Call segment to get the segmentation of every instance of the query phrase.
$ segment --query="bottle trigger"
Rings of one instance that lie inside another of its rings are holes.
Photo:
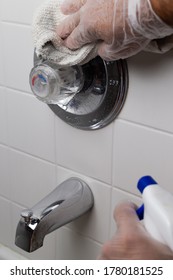
[[[143,220],[144,218],[144,204],[142,204],[136,211],[137,217],[138,215],[139,220]]]

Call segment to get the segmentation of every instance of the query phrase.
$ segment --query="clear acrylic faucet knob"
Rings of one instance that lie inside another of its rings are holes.
[[[79,66],[65,67],[59,67],[53,63],[45,62],[44,64],[40,64],[36,66],[31,70],[30,77],[30,86],[32,91],[36,97],[40,100],[49,104],[53,104],[66,105],[74,96],[77,93],[82,89],[84,83],[83,79],[83,72]]]
[[[31,70],[30,77],[30,85],[33,92],[38,98],[43,99],[44,99],[49,96],[53,95],[56,90],[57,94],[58,94],[60,89],[59,86],[59,82],[58,77],[53,69],[46,65],[42,65],[42,64],[35,67]]]

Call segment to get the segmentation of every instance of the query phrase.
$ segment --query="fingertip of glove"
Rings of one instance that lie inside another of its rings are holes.
[[[122,217],[137,216],[136,214],[136,210],[137,206],[132,202],[128,201],[124,202],[122,202],[117,205],[114,211],[114,216],[115,220],[118,220],[122,218]]]

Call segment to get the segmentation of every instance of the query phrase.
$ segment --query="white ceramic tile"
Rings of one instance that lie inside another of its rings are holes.
[[[30,71],[33,66],[33,48],[31,32],[31,28],[27,26],[18,25],[6,23],[2,23],[3,36],[2,36],[4,47],[4,58],[5,66],[4,64],[5,73],[4,78],[6,86],[14,88],[25,91],[30,92],[29,79],[29,75]]]
[[[40,260],[45,259],[55,259],[55,234],[53,233],[50,234],[45,237],[44,242],[42,247],[35,251],[30,253],[26,252],[20,248],[15,245],[15,240],[16,228],[20,218],[20,214],[23,209],[19,206],[15,204],[13,204],[11,205],[12,209],[12,243],[11,247],[12,249],[26,257],[26,258],[35,260],[38,259]]]
[[[26,258],[20,254],[19,254],[13,250],[8,247],[9,246],[5,246],[2,244],[0,244],[0,260],[10,260],[8,261],[15,260],[27,260],[27,258]]]
[[[93,260],[97,258],[99,254],[101,247],[99,244],[94,241],[83,236],[69,229],[63,227],[57,231],[56,246],[56,259],[63,260]]]
[[[3,85],[4,81],[4,68],[3,53],[3,49],[2,44],[3,44],[1,40],[0,47],[0,85]],[[0,33],[2,37],[2,25],[0,20]],[[0,8],[1,10],[1,5]],[[1,14],[0,16],[1,18]]]
[[[55,162],[55,153],[54,120],[54,116],[52,112],[47,105],[39,101],[34,97],[28,94],[22,94],[12,90],[7,89],[6,92],[7,97],[8,117],[9,143],[13,147],[52,162]]]
[[[10,202],[7,200],[1,197],[0,198],[0,232],[0,242],[8,246],[10,243],[11,245],[11,219],[10,206]]]
[[[8,0],[1,0],[2,4],[2,12],[3,10],[2,16],[2,20],[12,22],[23,23],[30,24],[32,21],[32,19],[35,8],[43,3],[43,0],[29,0],[31,1],[25,0],[12,0],[14,1]]]
[[[172,184],[173,180],[172,165],[173,167],[173,135],[144,127],[137,125],[132,124],[128,122],[122,121],[117,121],[114,132],[114,149],[113,154],[114,158],[113,171],[113,185],[132,193],[139,195],[139,192],[136,187],[138,181],[142,176],[147,175],[152,175],[159,184],[173,192]]]
[[[173,132],[173,109],[172,111],[173,97],[172,91],[173,85],[173,50],[163,55],[154,54],[146,53],[142,53],[132,58],[128,59],[129,75],[129,89],[127,99],[124,107],[120,115],[120,118],[133,121],[137,123],[145,124],[151,127],[159,128],[160,129]]]
[[[139,206],[143,203],[142,202],[141,198],[139,198],[135,196],[120,190],[114,188],[112,191],[111,211],[111,221],[110,234],[110,238],[115,234],[116,230],[116,225],[115,221],[113,217],[114,210],[117,205],[122,202],[130,201],[134,203],[138,206]]]
[[[107,183],[111,183],[111,177],[112,143],[112,125],[97,131],[83,131],[72,127],[68,125],[56,117],[56,140],[57,162],[58,164],[88,176],[98,179]]]
[[[1,0],[0,3],[0,22],[2,18],[2,1],[4,0]]]
[[[80,233],[83,235],[93,239],[101,243],[107,240],[109,231],[110,214],[111,196],[111,188],[107,185],[92,179],[85,177],[80,174],[75,173],[69,170],[58,167],[57,171],[58,177],[58,184],[67,179],[71,177],[76,177],[80,178],[86,182],[92,190],[94,198],[94,206],[91,211],[86,214],[75,221],[67,225],[73,230]]]
[[[1,195],[9,199],[10,195],[9,182],[9,168],[8,164],[9,156],[8,148],[0,145],[0,195]],[[1,211],[0,214],[1,216]]]
[[[7,142],[7,113],[6,98],[5,91],[3,87],[0,87],[0,143],[2,143],[6,144]]]
[[[9,156],[10,161],[9,174],[10,185],[11,195],[11,200],[16,202],[22,205],[26,205],[27,207],[31,207],[41,200],[44,197],[55,188],[56,184],[55,175],[55,166],[49,163],[16,151],[11,150]]]

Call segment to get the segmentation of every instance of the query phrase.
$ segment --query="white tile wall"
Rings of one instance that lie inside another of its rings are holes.
[[[89,260],[96,259],[98,256],[101,249],[101,245],[96,242],[89,239],[83,236],[78,233],[67,228],[64,227],[59,230],[58,230],[56,242],[56,259],[65,260],[79,260]]]
[[[92,132],[88,132],[80,130],[75,129],[64,123],[60,119],[56,118],[56,138],[57,150],[56,148],[57,163],[60,165],[79,172],[83,174],[91,177],[96,178],[107,183],[111,183],[111,175],[112,153],[112,125],[109,126],[102,130]]]
[[[4,90],[4,88],[0,86],[0,143],[6,144],[7,142],[7,117],[6,119],[7,106],[5,105],[7,105],[6,101],[7,102],[6,96]]]
[[[1,226],[0,231],[0,242],[8,246],[11,245],[11,208],[10,204],[11,205],[10,201],[5,199],[1,197],[0,198],[0,222]]]
[[[4,49],[3,58],[5,62],[4,67],[4,73],[5,85],[9,87],[25,91],[30,92],[29,83],[28,84],[29,77],[29,73],[32,66],[33,56],[33,48],[31,32],[31,28],[28,26],[18,25],[14,23],[2,22],[2,38]]]
[[[32,22],[33,13],[35,12],[35,9],[43,3],[43,0],[27,1],[29,0],[17,0],[13,1],[9,0],[1,0],[2,10],[3,10],[2,17],[2,18],[4,21],[13,22],[24,24],[31,24]]]
[[[31,207],[35,204],[50,192],[56,187],[56,173],[55,166],[50,163],[16,151],[10,149],[9,158],[9,163],[10,177],[9,181],[11,193],[10,191],[10,199],[18,204],[28,206],[26,207]]]
[[[0,62],[1,60],[0,67],[0,85],[2,85],[4,80],[4,64],[2,50],[2,44],[0,44]],[[2,37],[2,24],[0,20],[0,33]]]
[[[10,195],[9,178],[9,150],[6,146],[0,145],[0,195],[9,199],[10,199]]]
[[[50,109],[45,104],[40,102],[35,98],[29,94],[26,94],[9,89],[6,89],[5,92],[7,100],[7,110],[8,132],[8,137],[9,145],[25,152],[52,162],[55,162],[55,148],[54,115]]]
[[[69,126],[56,117],[46,105],[41,103],[32,95],[29,87],[28,78],[33,58],[33,47],[31,29],[32,16],[37,6],[41,4],[43,0],[0,0],[0,33],[1,37],[0,50],[0,224],[4,223],[4,227],[0,227],[0,242],[23,254],[28,258],[33,259],[95,259],[99,253],[103,242],[113,235],[116,229],[113,219],[113,208],[122,200],[131,200],[140,205],[140,195],[136,189],[137,180],[143,175],[149,174],[155,177],[161,185],[170,190],[172,189],[173,143],[173,112],[172,108],[173,100],[172,90],[173,86],[173,52],[163,55],[158,55],[143,53],[128,60],[129,74],[129,91],[125,105],[118,119],[104,129],[93,132],[81,131]],[[20,217],[20,211],[25,207],[30,207],[48,193],[58,184],[71,176],[78,176],[87,182],[93,191],[95,202],[94,207],[91,212],[77,220],[47,236],[41,249],[31,254],[25,253],[14,245],[16,227]]]
[[[172,186],[172,180],[173,172],[172,174],[173,158],[173,135],[168,133],[145,127],[125,121],[118,120],[116,124],[114,132],[115,145],[114,146],[114,162],[113,185],[123,189],[131,193],[140,194],[136,188],[137,182],[140,177],[144,175],[152,175],[163,187],[168,188],[171,192]]]
[[[1,61],[0,66],[0,85],[3,84],[3,75],[4,77],[3,69],[4,71],[3,66],[3,59],[2,48],[2,44],[0,44],[0,63]],[[1,19],[2,13],[2,9],[1,4],[2,4],[0,1],[0,33],[2,36],[2,24]]]
[[[146,125],[150,127],[158,128],[160,130],[166,131],[173,132],[173,112],[172,108],[173,98],[172,90],[173,86],[172,70],[173,60],[173,51],[163,55],[157,54],[151,54],[143,52],[143,53],[135,57],[128,59],[128,63],[130,76],[130,85],[125,110],[123,110],[121,114],[121,118],[137,123]]]

